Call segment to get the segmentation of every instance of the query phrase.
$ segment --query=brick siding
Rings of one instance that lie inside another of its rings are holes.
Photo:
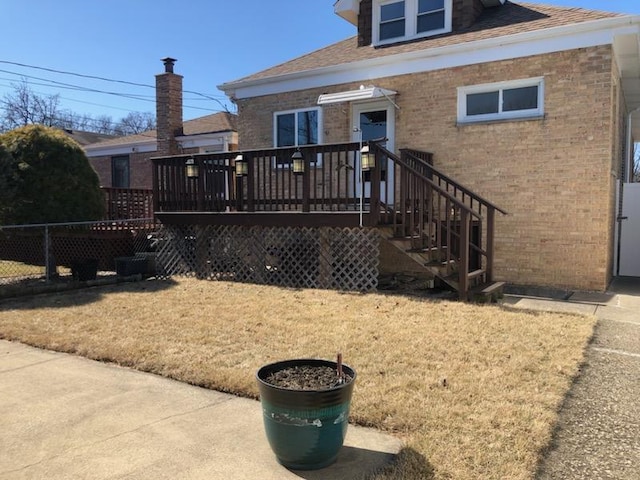
[[[377,86],[398,91],[396,102],[400,108],[396,113],[395,148],[412,148],[433,152],[435,166],[510,213],[497,218],[496,278],[510,283],[601,290],[605,289],[611,276],[613,241],[615,179],[612,175],[622,154],[613,147],[622,136],[620,122],[614,126],[612,104],[623,101],[619,92],[613,99],[613,79],[617,77],[610,45],[504,61],[367,81]],[[457,125],[457,87],[539,76],[545,77],[545,117],[541,119]],[[315,106],[319,94],[358,88],[356,83],[238,101],[240,149],[260,148],[273,146],[273,112]],[[349,141],[351,134],[350,106],[346,103],[323,107],[324,143]],[[625,108],[619,107],[618,117]]]
[[[183,135],[182,99],[183,95],[182,88],[182,76],[172,73],[164,73],[156,76],[156,108],[157,128],[158,156],[173,155],[179,154],[178,144],[175,137]]]
[[[153,188],[152,181],[152,164],[149,158],[157,156],[156,152],[149,152],[147,153],[129,153],[129,160],[130,188],[150,189]],[[103,156],[99,157],[93,157],[89,159],[100,180],[100,186],[105,187],[112,187],[112,166],[111,162],[112,156]]]

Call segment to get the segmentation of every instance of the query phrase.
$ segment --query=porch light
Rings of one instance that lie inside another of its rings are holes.
[[[368,171],[375,168],[375,155],[371,153],[368,145],[364,145],[360,150],[361,158],[361,167],[363,171]]]
[[[186,170],[186,176],[189,178],[197,178],[199,175],[199,168],[197,164],[195,162],[194,158],[190,158],[185,161]]]
[[[304,158],[300,150],[296,150],[291,158],[293,167],[293,173],[299,175],[304,174],[305,166]]]
[[[244,176],[248,175],[248,164],[244,159],[242,154],[238,154],[235,158],[235,170],[236,176]]]

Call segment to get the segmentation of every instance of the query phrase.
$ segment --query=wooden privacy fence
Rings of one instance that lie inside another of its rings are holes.
[[[153,218],[153,189],[136,189],[122,188],[102,187],[105,197],[106,207],[105,220],[144,219]]]

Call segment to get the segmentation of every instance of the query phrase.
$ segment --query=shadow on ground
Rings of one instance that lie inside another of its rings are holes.
[[[374,474],[363,476],[363,480],[381,480],[404,479],[410,479],[431,480],[435,479],[435,470],[426,457],[411,447],[406,447],[401,449],[394,461]]]
[[[147,293],[151,294],[163,291],[174,287],[178,283],[170,279],[149,279],[140,281],[116,283],[107,285],[86,287],[58,292],[54,291],[32,295],[0,299],[0,310],[9,309],[16,309],[25,310],[47,308],[63,308],[94,303],[103,299],[105,295],[118,292]]]

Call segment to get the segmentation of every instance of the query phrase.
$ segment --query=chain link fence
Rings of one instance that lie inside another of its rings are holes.
[[[50,283],[64,281],[85,281],[110,275],[153,274],[157,224],[151,218],[114,221],[80,222],[57,224],[23,225],[0,226],[0,286],[21,284]]]

